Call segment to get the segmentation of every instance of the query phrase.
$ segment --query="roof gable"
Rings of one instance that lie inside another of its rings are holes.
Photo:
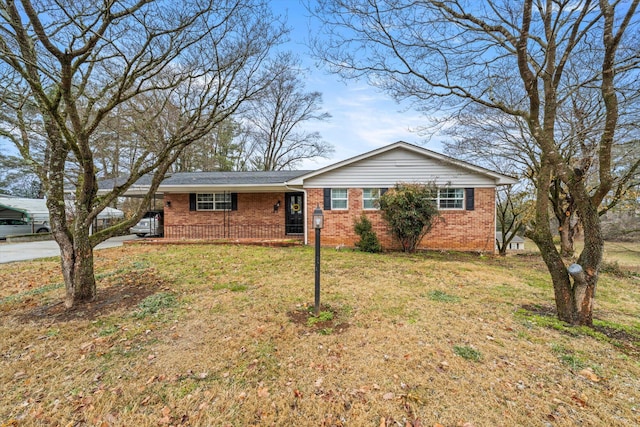
[[[413,182],[418,183],[431,182],[443,186],[492,187],[498,185],[515,183],[516,179],[417,146],[400,141],[326,167],[299,177],[289,182],[290,185],[303,185],[308,188],[329,187],[367,187],[390,187],[399,182]]]

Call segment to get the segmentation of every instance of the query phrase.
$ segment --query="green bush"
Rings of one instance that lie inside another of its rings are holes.
[[[355,233],[361,238],[354,245],[364,252],[376,253],[380,252],[382,248],[376,233],[373,230],[372,224],[365,214],[361,214],[361,218],[355,221]]]
[[[380,207],[384,219],[388,224],[392,233],[398,238],[404,252],[414,252],[423,238],[431,229],[435,220],[441,218],[434,200],[437,194],[437,188],[433,185],[405,184],[397,184],[395,188],[388,191],[380,197]]]

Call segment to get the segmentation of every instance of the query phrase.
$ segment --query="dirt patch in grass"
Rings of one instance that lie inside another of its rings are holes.
[[[620,350],[629,355],[640,357],[640,329],[637,334],[627,330],[605,325],[602,320],[596,318],[591,329],[596,332],[606,336],[609,341]],[[554,307],[547,305],[533,305],[525,304],[520,308],[531,314],[542,317],[547,319],[543,324],[553,329],[559,330],[574,335],[589,335],[586,330],[581,330],[565,323],[557,319],[557,312]]]
[[[337,310],[321,304],[319,316],[315,316],[313,307],[304,308],[300,308],[296,310],[289,311],[287,315],[293,323],[297,325],[300,329],[300,334],[317,333],[324,335],[344,333],[349,327],[349,323],[341,321],[342,314]]]
[[[162,280],[152,274],[144,274],[137,272],[129,272],[120,277],[120,283],[105,287],[99,287],[96,299],[91,302],[78,304],[68,310],[64,305],[62,300],[40,305],[34,297],[27,297],[18,306],[13,308],[12,315],[22,322],[38,322],[44,320],[49,324],[74,320],[93,320],[101,316],[107,316],[116,311],[132,309],[147,297],[166,287]]]
[[[524,304],[521,308],[526,311],[532,314],[541,315],[539,316],[556,317],[556,310],[553,306],[547,305],[540,305]]]

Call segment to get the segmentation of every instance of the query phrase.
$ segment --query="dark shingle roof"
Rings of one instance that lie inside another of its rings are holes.
[[[311,172],[307,170],[298,170],[296,171],[261,171],[239,172],[203,172],[175,173],[163,180],[161,186],[190,185],[239,185],[282,184],[289,180]]]
[[[246,185],[274,185],[283,184],[292,179],[309,173],[311,170],[295,170],[293,171],[270,171],[216,172],[185,172],[168,174],[161,184],[160,189],[164,186],[222,186],[227,185],[231,186]],[[126,177],[114,179],[103,179],[98,181],[99,189],[104,190],[110,190],[116,185],[120,185],[126,181]],[[152,175],[148,174],[143,176],[136,182],[135,186],[150,186]]]
[[[98,179],[98,188],[101,190],[110,190],[116,186],[125,183],[128,177],[120,177],[116,178]],[[152,175],[145,175],[138,179],[135,185],[144,186],[149,186],[151,182]]]

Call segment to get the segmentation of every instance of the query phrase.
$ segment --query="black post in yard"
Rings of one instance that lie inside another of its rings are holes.
[[[314,302],[315,316],[319,316],[320,302],[320,250],[321,246],[320,242],[321,238],[321,231],[324,221],[323,212],[318,205],[313,212],[313,227],[315,230],[315,298]]]
[[[314,301],[315,317],[319,316],[320,300],[320,240],[321,228],[315,228],[315,297]]]

